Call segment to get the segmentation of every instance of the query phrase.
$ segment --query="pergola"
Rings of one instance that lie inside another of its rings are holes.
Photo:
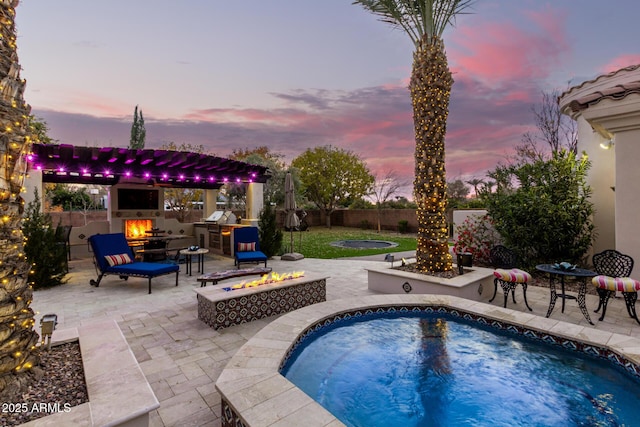
[[[42,172],[42,181],[52,183],[70,183],[112,185],[119,183],[143,181],[147,183],[166,187],[216,189],[229,182],[242,183],[265,183],[270,176],[266,167],[214,156],[190,152],[166,150],[134,149],[107,147],[82,147],[65,144],[55,145],[33,144],[28,159],[33,168]]]

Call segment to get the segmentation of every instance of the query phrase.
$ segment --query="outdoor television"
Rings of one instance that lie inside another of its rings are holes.
[[[159,190],[155,189],[144,189],[118,188],[118,210],[159,210]]]

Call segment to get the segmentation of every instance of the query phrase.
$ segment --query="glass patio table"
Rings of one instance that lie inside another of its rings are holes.
[[[589,270],[580,268],[566,269],[561,269],[552,264],[541,264],[536,266],[536,269],[549,274],[550,280],[550,287],[551,295],[550,304],[546,315],[547,319],[551,315],[558,297],[562,298],[562,313],[564,313],[565,305],[565,300],[570,299],[576,299],[579,307],[586,320],[593,325],[586,307],[586,286],[587,278],[597,276],[596,272]],[[580,280],[580,284],[577,297],[573,295],[569,295],[565,293],[565,277],[575,277]],[[560,277],[561,293],[558,294],[554,283],[557,277]]]

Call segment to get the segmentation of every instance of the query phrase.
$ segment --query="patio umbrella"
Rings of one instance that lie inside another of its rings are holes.
[[[300,226],[300,220],[296,213],[297,206],[295,200],[294,183],[290,172],[287,172],[285,179],[285,199],[284,208],[286,216],[285,221],[285,227],[289,229],[290,233],[290,252],[281,257],[282,260],[298,260],[304,258],[302,254],[294,252],[293,241],[294,243],[293,231]]]

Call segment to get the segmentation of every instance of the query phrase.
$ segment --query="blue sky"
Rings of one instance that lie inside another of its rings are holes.
[[[234,149],[266,145],[289,161],[311,146],[330,144],[354,151],[378,174],[391,169],[410,180],[413,173],[413,135],[409,94],[406,88],[410,74],[413,46],[405,34],[384,24],[349,0],[192,0],[181,2],[161,0],[105,0],[77,1],[23,0],[17,8],[18,46],[23,78],[27,79],[25,98],[35,114],[48,122],[51,137],[62,143],[93,146],[127,146],[134,107],[138,104],[144,114],[147,132],[147,148],[157,148],[169,142],[203,145],[209,153],[226,157]],[[640,62],[638,49],[640,4],[637,0],[481,0],[444,35],[450,65],[455,77],[446,143],[448,179],[482,177],[509,153],[533,123],[532,107],[541,100],[540,91],[560,90],[619,68]]]

